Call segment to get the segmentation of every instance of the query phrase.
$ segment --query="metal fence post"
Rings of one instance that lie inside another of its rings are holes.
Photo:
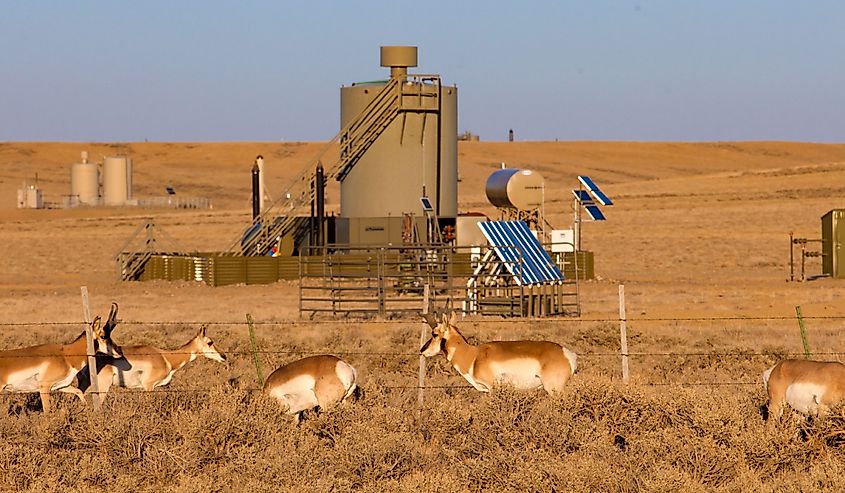
[[[804,325],[802,316],[800,306],[795,306],[796,313],[798,320],[803,346],[804,354],[805,359],[810,359],[810,351],[807,332]]]
[[[259,385],[263,386],[264,382],[263,373],[257,350],[257,343],[254,326],[254,321],[251,314],[247,313],[246,318],[248,326],[253,359],[256,370]]]

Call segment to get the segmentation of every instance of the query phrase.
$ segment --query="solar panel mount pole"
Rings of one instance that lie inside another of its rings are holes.
[[[574,232],[573,236],[574,242],[574,249],[576,253],[580,250],[581,220],[581,203],[576,197],[574,200]]]

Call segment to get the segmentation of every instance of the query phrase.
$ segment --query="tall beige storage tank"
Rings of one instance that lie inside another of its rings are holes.
[[[71,168],[71,196],[76,197],[79,204],[84,205],[94,206],[98,205],[99,199],[99,171],[97,165],[93,163],[83,162],[73,164]]]
[[[128,197],[128,178],[127,159],[122,155],[117,157],[106,157],[103,166],[103,204],[107,206],[122,206],[126,204]]]
[[[418,89],[426,93],[436,93],[440,89],[440,118],[433,112],[402,112],[389,124],[341,183],[341,217],[352,218],[395,217],[412,212],[419,217],[425,215],[419,197],[428,196],[437,215],[442,218],[453,218],[457,216],[457,87],[416,82],[407,78],[407,67],[415,67],[417,63],[417,47],[382,47],[380,65],[391,68],[391,76],[404,81],[409,92]],[[341,88],[341,129],[358,115],[384,86],[387,82],[369,82]],[[438,150],[438,132],[441,137]]]

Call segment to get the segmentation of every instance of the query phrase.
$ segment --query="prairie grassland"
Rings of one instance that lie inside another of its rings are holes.
[[[845,146],[790,143],[463,142],[459,144],[459,209],[497,215],[484,196],[484,180],[501,163],[538,170],[546,177],[546,218],[558,227],[567,228],[572,218],[571,191],[577,174],[590,174],[616,200],[605,223],[584,224],[583,247],[595,253],[597,279],[581,284],[582,318],[560,321],[464,320],[460,327],[472,342],[523,338],[554,340],[579,353],[579,369],[562,397],[502,390],[486,396],[470,390],[442,358],[428,361],[424,406],[416,408],[420,320],[314,321],[299,318],[297,283],[214,288],[193,283],[121,283],[115,279],[114,255],[137,225],[150,216],[188,251],[222,249],[238,237],[249,220],[249,169],[255,154],[266,156],[270,190],[276,194],[322,145],[315,143],[130,143],[118,144],[0,143],[0,284],[0,349],[71,340],[82,330],[81,319],[79,286],[88,286],[93,312],[104,315],[111,301],[119,302],[121,323],[113,336],[120,343],[175,348],[189,339],[204,321],[217,345],[231,356],[231,367],[200,359],[176,374],[170,387],[147,394],[119,391],[109,395],[104,412],[94,413],[70,396],[58,395],[59,411],[42,415],[37,396],[0,394],[0,491],[730,491],[839,491],[845,482],[845,414],[809,422],[788,417],[768,430],[758,409],[765,401],[760,374],[781,358],[803,352],[794,307],[805,314],[811,350],[820,359],[843,359],[845,306],[840,278],[788,283],[788,232],[807,238],[820,237],[819,218],[830,209],[844,208]],[[160,195],[168,183],[181,194],[213,198],[214,210],[188,211],[103,208],[39,211],[14,209],[14,190],[36,173],[49,201],[69,192],[69,168],[84,149],[94,156],[127,153],[134,157],[136,196]],[[265,376],[279,365],[313,352],[336,353],[357,367],[365,395],[359,402],[312,417],[298,428],[261,394],[244,321],[248,312],[257,320],[259,358]],[[620,382],[618,284],[625,284],[632,383]],[[818,259],[808,259],[808,275],[819,274]],[[336,190],[329,190],[329,209],[337,205]]]
[[[424,324],[415,320],[348,323],[273,323],[257,325],[259,360],[265,376],[277,366],[314,351],[339,354],[358,368],[364,395],[360,401],[312,416],[297,429],[276,403],[261,394],[245,324],[215,325],[207,330],[217,346],[229,354],[231,367],[201,359],[178,372],[169,388],[149,393],[118,391],[110,394],[102,413],[94,413],[71,396],[61,396],[57,413],[41,414],[37,396],[3,394],[0,423],[0,489],[11,491],[102,491],[120,489],[135,491],[620,491],[799,491],[833,489],[845,479],[845,412],[810,422],[787,418],[768,430],[759,410],[765,400],[760,374],[780,357],[802,351],[794,321],[761,321],[762,329],[742,329],[743,337],[726,338],[738,321],[686,321],[688,328],[630,327],[631,362],[632,384],[620,382],[618,325],[609,321],[549,321],[508,323],[474,318],[460,325],[472,343],[506,337],[556,340],[579,352],[579,370],[563,397],[503,390],[486,395],[475,392],[440,357],[428,361],[424,407],[417,408],[418,341]],[[143,341],[162,347],[177,347],[198,329],[192,324],[162,325],[129,324],[119,327],[114,338],[125,344]],[[814,329],[818,347],[842,347],[835,333]],[[69,329],[53,326],[33,331],[52,341]],[[787,343],[760,347],[752,344],[763,333]]]

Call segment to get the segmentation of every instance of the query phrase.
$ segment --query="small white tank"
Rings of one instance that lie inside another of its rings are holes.
[[[504,208],[512,208],[520,210],[530,210],[542,207],[544,187],[544,178],[536,171],[511,168],[504,168],[496,171],[489,176],[486,185],[486,195],[493,206]]]
[[[103,165],[103,204],[107,206],[121,206],[125,205],[129,197],[129,179],[127,158],[123,156],[105,157]]]
[[[93,163],[88,163],[86,158],[83,162],[73,164],[71,170],[71,195],[78,198],[78,203],[91,206],[96,206],[99,202],[99,171],[97,165]]]

